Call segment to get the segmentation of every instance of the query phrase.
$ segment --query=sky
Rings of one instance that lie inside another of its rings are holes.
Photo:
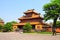
[[[1,18],[5,21],[3,22],[16,21],[20,21],[17,19],[21,17],[25,14],[22,13],[29,9],[35,9],[39,14],[40,12],[42,17],[44,15],[43,6],[45,4],[50,2],[50,0],[0,0],[0,18]]]

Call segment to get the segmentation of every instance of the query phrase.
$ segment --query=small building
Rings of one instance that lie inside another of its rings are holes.
[[[45,23],[43,27],[43,31],[44,30],[48,32],[52,32],[52,25],[48,24]],[[56,33],[60,33],[60,27],[59,26],[55,28]]]
[[[0,25],[4,26],[2,25],[4,25],[4,21],[0,19]]]

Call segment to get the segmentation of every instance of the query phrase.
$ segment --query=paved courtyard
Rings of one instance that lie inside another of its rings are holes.
[[[21,33],[23,34],[16,32],[11,32],[9,33],[0,33],[0,40],[60,40],[60,35],[53,36],[49,34],[27,34]]]

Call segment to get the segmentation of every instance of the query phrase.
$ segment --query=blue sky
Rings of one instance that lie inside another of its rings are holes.
[[[34,9],[38,12],[41,13],[42,17],[44,14],[43,9],[43,5],[50,2],[50,0],[0,0],[0,18],[2,18],[5,22],[14,21],[12,20],[16,21],[20,21],[17,19],[24,15],[23,12],[24,12],[29,9]]]

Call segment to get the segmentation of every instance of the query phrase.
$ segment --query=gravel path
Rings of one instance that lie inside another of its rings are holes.
[[[60,35],[53,36],[48,34],[22,34],[24,33],[20,34],[22,33],[11,32],[9,33],[0,33],[0,40],[60,40]]]

